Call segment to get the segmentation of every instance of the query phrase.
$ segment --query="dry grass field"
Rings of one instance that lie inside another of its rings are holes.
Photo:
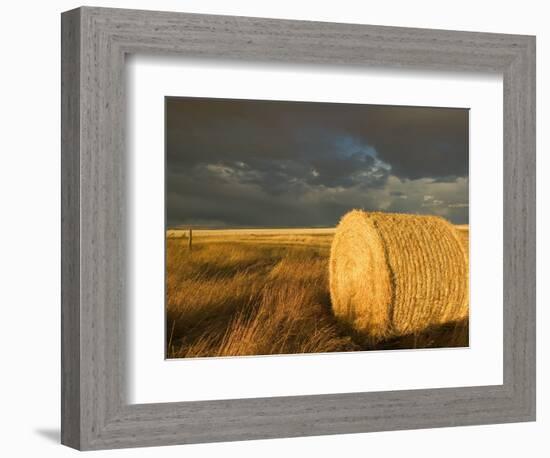
[[[334,315],[331,304],[329,285],[329,258],[334,229],[271,229],[211,230],[194,229],[192,248],[188,248],[188,230],[167,230],[166,251],[166,332],[167,358],[307,353],[468,346],[468,320],[448,322],[406,334],[393,333],[374,343]],[[459,231],[461,243],[468,247],[468,226],[460,226]]]

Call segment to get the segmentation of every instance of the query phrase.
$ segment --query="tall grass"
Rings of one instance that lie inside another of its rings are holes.
[[[328,281],[328,265],[331,237],[324,234],[317,237],[302,234],[298,237],[264,236],[259,240],[228,235],[223,237],[200,237],[200,232],[193,233],[193,249],[189,250],[185,239],[167,238],[166,292],[166,336],[167,358],[333,352],[372,349],[355,331],[338,322],[332,313]],[[445,337],[430,341],[417,334],[412,341],[410,336],[405,336],[407,348],[419,346],[456,346],[464,342],[464,333],[448,342],[451,332],[446,332]],[[399,341],[382,342],[379,348],[399,348]]]
[[[327,281],[326,261],[328,256],[328,246],[316,248],[278,243],[273,245],[254,245],[235,242],[197,243],[190,252],[186,247],[185,241],[167,239],[167,331],[168,357],[255,355],[342,351],[358,349],[349,336],[342,334],[331,315]]]

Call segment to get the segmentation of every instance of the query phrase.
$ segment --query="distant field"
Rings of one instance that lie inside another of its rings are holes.
[[[167,302],[166,318],[167,354],[169,358],[192,357],[279,354],[345,351],[403,348],[468,346],[468,322],[452,323],[414,335],[394,336],[374,346],[368,344],[353,330],[338,322],[332,314],[328,284],[328,261],[334,228],[304,228],[300,229],[269,229],[193,230],[191,250],[188,241],[189,231],[182,229],[168,230],[166,244],[167,266],[166,272]],[[468,226],[459,226],[459,233],[463,245],[468,246]]]
[[[298,244],[330,246],[335,229],[333,228],[293,228],[291,229],[229,229],[207,230],[193,230],[193,242],[200,243],[230,242],[235,243],[247,243],[287,245],[294,245]],[[177,230],[167,230],[167,238],[172,239],[183,238],[187,238],[189,231],[178,229]]]

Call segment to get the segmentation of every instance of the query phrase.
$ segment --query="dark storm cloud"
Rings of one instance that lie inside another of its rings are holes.
[[[314,103],[224,100],[220,99],[166,98],[167,216],[169,225],[184,224],[244,226],[333,226],[350,207],[441,213],[459,222],[467,222],[467,185],[468,155],[468,110]],[[452,195],[434,200],[439,204],[425,211],[423,197],[424,193],[444,191]]]

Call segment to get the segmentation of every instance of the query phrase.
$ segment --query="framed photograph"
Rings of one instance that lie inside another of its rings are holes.
[[[535,420],[535,37],[527,36],[83,7],[62,14],[62,444],[82,450],[241,440],[527,421]]]
[[[451,108],[185,97],[165,99],[166,145],[166,358],[293,354],[469,346],[468,260],[469,256],[468,109]]]

